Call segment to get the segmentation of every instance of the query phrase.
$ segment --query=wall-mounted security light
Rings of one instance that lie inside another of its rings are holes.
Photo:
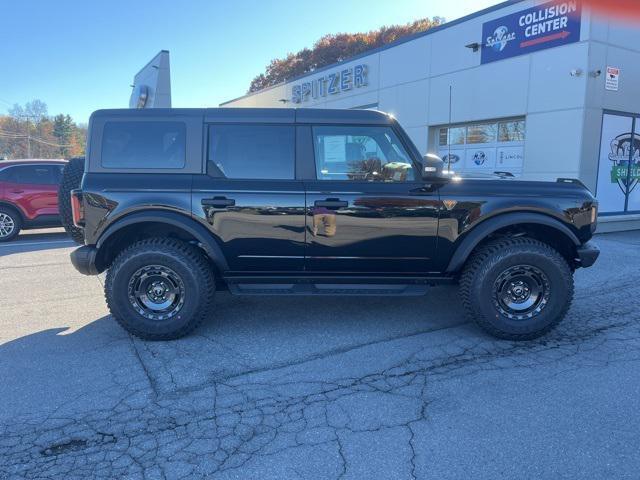
[[[583,74],[583,70],[581,69],[573,69],[569,72],[572,77],[579,77]]]
[[[475,43],[471,43],[464,46],[467,48],[472,49],[473,52],[477,52],[480,49],[481,45],[481,44],[477,42],[473,42]]]
[[[289,101],[289,100],[285,98],[282,98],[278,100],[280,102],[284,104],[288,103]]]
[[[602,70],[598,69],[590,72],[590,76],[594,78],[595,78],[599,77],[602,73]]]

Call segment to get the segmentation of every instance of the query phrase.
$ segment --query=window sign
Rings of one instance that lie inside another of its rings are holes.
[[[482,170],[486,170],[495,171],[496,159],[496,148],[490,148],[479,147],[477,148],[470,148],[466,150],[465,170],[469,171]]]
[[[640,180],[640,137],[634,134],[634,120],[632,116],[604,114],[602,128],[598,176],[596,195],[600,204],[600,213],[615,213],[624,212],[629,197],[629,204],[627,210],[640,210],[640,198],[637,191],[638,184]],[[640,121],[635,121],[636,131],[640,125]]]
[[[510,172],[513,170],[521,170],[524,162],[524,146],[504,147],[505,146],[497,148],[496,165],[496,171],[505,171]]]
[[[456,149],[452,148],[451,150],[445,148],[439,151],[439,155],[442,159],[444,163],[445,168],[448,168],[450,165],[451,170],[455,171],[459,171],[464,169],[465,157],[465,149]]]
[[[324,156],[324,163],[341,163],[346,162],[346,153],[347,137],[343,135],[337,136],[323,136]]]
[[[437,130],[438,136],[438,155],[443,159],[446,168],[450,158],[451,171],[462,172],[468,171],[489,173],[496,171],[503,171],[518,175],[522,173],[524,158],[525,120],[520,119],[478,123],[448,127],[441,127]],[[447,141],[452,142],[448,146]]]

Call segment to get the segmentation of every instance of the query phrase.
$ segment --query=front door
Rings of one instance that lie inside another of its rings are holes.
[[[316,126],[311,129],[315,156],[316,179],[305,182],[307,193],[307,234],[306,269],[315,272],[328,272],[375,274],[422,274],[432,271],[436,249],[439,205],[438,191],[420,179],[420,170],[412,161],[407,149],[391,126]]]
[[[227,124],[219,123],[208,126],[207,175],[194,175],[192,206],[193,214],[207,224],[223,251],[231,272],[291,272],[302,271],[304,266],[305,232],[305,198],[303,182],[295,179],[295,127],[291,124]]]

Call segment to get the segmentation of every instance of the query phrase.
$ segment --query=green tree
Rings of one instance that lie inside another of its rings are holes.
[[[54,117],[53,122],[53,135],[60,146],[59,149],[60,155],[64,158],[68,157],[70,149],[69,144],[70,146],[74,133],[75,126],[71,117],[68,115],[59,114]]]

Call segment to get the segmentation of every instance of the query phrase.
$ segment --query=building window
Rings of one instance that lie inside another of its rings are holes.
[[[454,171],[467,172],[479,171],[487,173],[497,171],[505,171],[517,175],[521,174],[524,160],[525,118],[485,122],[478,122],[437,128],[438,153],[443,159]]]
[[[512,142],[516,141],[520,142],[524,141],[525,137],[525,124],[524,120],[519,120],[515,121],[503,122],[498,123],[498,142]]]

